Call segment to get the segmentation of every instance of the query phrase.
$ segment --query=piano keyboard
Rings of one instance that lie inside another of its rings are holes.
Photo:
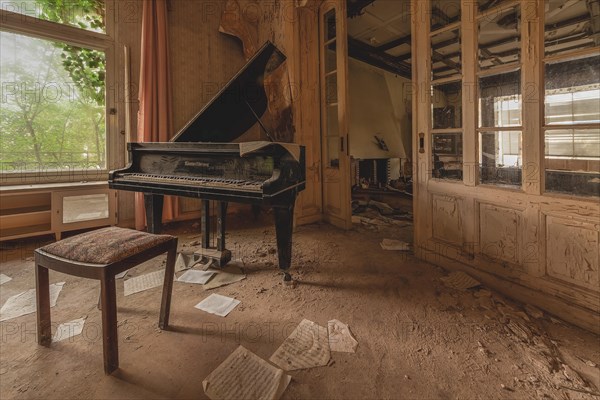
[[[245,191],[262,192],[262,188],[263,182],[255,181],[216,178],[194,177],[172,176],[150,174],[130,173],[126,173],[114,178],[115,182],[150,182],[166,184],[178,184],[188,186],[192,186],[212,188],[222,188]]]

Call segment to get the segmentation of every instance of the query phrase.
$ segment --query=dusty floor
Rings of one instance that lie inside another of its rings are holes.
[[[445,272],[408,254],[381,251],[379,243],[384,236],[409,241],[413,232],[410,224],[396,225],[393,230],[358,227],[346,233],[325,225],[302,226],[295,234],[293,274],[300,284],[294,289],[284,287],[275,266],[274,229],[267,217],[260,227],[247,227],[232,217],[227,246],[244,261],[247,280],[213,291],[242,301],[226,318],[209,315],[193,307],[209,294],[197,285],[175,283],[171,317],[172,331],[160,331],[157,327],[160,287],[123,298],[123,280],[118,281],[120,368],[113,376],[103,376],[101,341],[99,337],[100,313],[96,308],[99,286],[95,281],[74,278],[51,272],[51,282],[67,281],[52,314],[54,324],[88,316],[84,332],[72,340],[53,344],[51,348],[38,347],[35,340],[35,313],[1,323],[0,399],[89,399],[205,398],[201,381],[241,344],[266,360],[304,317],[325,326],[334,317],[348,324],[360,344],[355,354],[332,353],[330,366],[295,372],[283,399],[442,399],[549,398],[553,399],[600,398],[600,344],[597,336],[559,322],[547,315],[541,316],[484,289],[461,292],[446,288],[439,279]],[[0,299],[2,305],[8,297],[34,287],[31,250],[41,243],[27,242],[25,248],[2,249],[0,271],[15,279],[1,286]],[[170,228],[181,236],[181,246],[199,238],[189,223]],[[158,269],[164,264],[162,258],[131,270],[129,277]]]

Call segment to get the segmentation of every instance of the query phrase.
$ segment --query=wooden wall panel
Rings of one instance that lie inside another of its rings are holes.
[[[548,216],[546,220],[546,271],[549,276],[574,284],[596,290],[600,287],[599,268],[600,233],[597,225],[577,219]]]
[[[296,126],[295,138],[298,143],[306,146],[306,174],[307,182],[306,189],[300,194],[297,204],[297,224],[314,222],[322,219],[321,152],[319,70],[318,6],[315,1],[307,2],[306,6],[297,9],[296,52],[295,53],[296,73],[292,75],[291,83],[295,94],[294,111]]]
[[[174,132],[179,131],[194,115],[200,111],[235,74],[245,63],[241,45],[237,39],[219,32],[219,28],[221,12],[220,2],[199,0],[193,1],[177,0],[171,2],[169,13],[170,62],[173,85],[173,106]]]
[[[519,260],[518,253],[519,234],[519,216],[515,210],[497,206],[492,204],[480,204],[479,211],[479,229],[481,253],[495,260],[517,264]]]
[[[459,198],[451,196],[432,194],[432,212],[431,212],[433,224],[433,238],[457,245],[462,247],[464,238],[463,227],[463,222],[460,207],[460,203]]]

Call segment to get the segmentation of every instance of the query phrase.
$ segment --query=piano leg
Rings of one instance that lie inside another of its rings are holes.
[[[222,252],[226,250],[225,238],[226,230],[226,221],[227,209],[228,203],[220,201],[217,206],[218,206],[217,213],[217,250]]]
[[[162,227],[162,221],[163,201],[164,199],[163,195],[148,194],[144,194],[144,201],[146,216],[147,232],[156,234],[161,232]]]
[[[209,200],[201,200],[202,208],[201,226],[202,242],[202,249],[206,249],[210,248],[210,204]]]
[[[293,219],[295,199],[288,204],[282,205],[273,205],[273,209],[275,220],[276,236],[279,264],[279,268],[284,272],[284,282],[291,285],[293,282],[292,278],[288,271],[291,265],[292,248]]]

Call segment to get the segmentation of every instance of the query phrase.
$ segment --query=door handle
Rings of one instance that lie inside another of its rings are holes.
[[[345,150],[345,141],[343,136],[341,137],[340,138],[340,148],[342,153],[346,152],[345,151],[344,148]]]

